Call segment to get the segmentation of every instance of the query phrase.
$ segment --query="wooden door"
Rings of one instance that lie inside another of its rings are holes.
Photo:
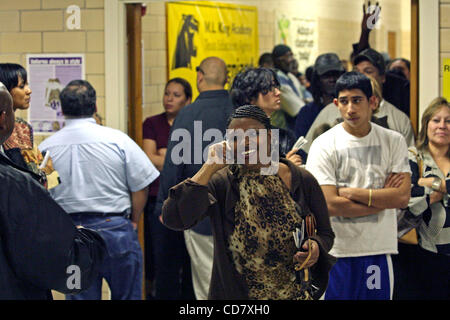
[[[141,28],[142,8],[142,4],[126,4],[127,38],[128,64],[128,134],[142,149],[142,105],[143,101],[142,88],[142,59]],[[144,215],[142,212],[138,226],[138,238],[144,255],[145,250],[144,239],[144,227],[143,223]],[[143,291],[142,293],[144,300],[146,291],[145,280],[145,274],[144,274],[142,287]]]
[[[396,42],[396,32],[392,31],[388,31],[387,38],[388,36],[388,53],[391,59],[393,59],[397,57]]]
[[[418,91],[419,85],[419,42],[418,35],[419,37],[419,5],[418,0],[411,0],[411,52],[410,75],[410,117],[414,131],[417,137],[418,129],[418,107],[419,95]]]

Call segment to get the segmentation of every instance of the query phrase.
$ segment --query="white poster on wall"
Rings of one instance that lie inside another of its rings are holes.
[[[28,54],[27,59],[28,81],[32,90],[32,96],[28,113],[28,119],[33,128],[34,134],[47,134],[55,132],[64,126],[64,118],[62,114],[59,95],[62,90],[71,80],[84,79],[85,75],[85,59],[83,54]]]
[[[298,70],[303,73],[307,67],[313,65],[318,54],[317,27],[317,19],[307,19],[296,16],[292,14],[281,13],[277,13],[275,31],[275,44],[284,44],[290,47],[299,65]]]

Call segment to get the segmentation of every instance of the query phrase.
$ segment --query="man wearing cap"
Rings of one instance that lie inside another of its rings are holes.
[[[356,55],[353,61],[354,69],[366,75],[371,76],[376,79],[382,88],[382,94],[384,99],[409,116],[410,112],[410,85],[409,81],[392,73],[385,73],[385,64],[383,56],[372,48],[367,48]]]
[[[280,85],[281,97],[281,110],[276,111],[271,117],[271,124],[277,127],[294,131],[295,123],[295,118],[300,110],[305,104],[304,97],[304,93],[306,90],[295,76],[291,72],[295,59],[291,50],[288,46],[281,44],[274,47],[272,54],[274,65]]]
[[[313,97],[313,102],[307,104],[300,110],[296,118],[295,129],[295,133],[297,137],[303,136],[306,137],[309,129],[317,116],[324,107],[332,102],[335,96],[335,85],[336,81],[345,71],[345,70],[338,56],[334,53],[326,53],[317,57],[314,66],[311,85]]]

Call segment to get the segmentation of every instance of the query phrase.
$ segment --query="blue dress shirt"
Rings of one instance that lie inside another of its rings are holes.
[[[140,147],[129,137],[121,131],[96,124],[93,118],[79,118],[77,119],[66,119],[66,126],[42,142],[38,148],[43,152],[49,152],[55,168],[60,176],[61,184],[49,191],[54,199],[69,213],[80,212],[130,212],[131,204],[130,192],[136,192],[146,187],[159,176],[159,172],[154,166]]]

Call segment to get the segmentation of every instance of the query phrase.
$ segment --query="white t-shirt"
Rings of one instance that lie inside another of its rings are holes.
[[[407,146],[404,137],[399,133],[382,127],[371,122],[371,131],[365,137],[359,138],[348,133],[343,127],[342,123],[337,125],[318,137],[313,143],[307,160],[306,167],[315,177],[320,185],[334,185],[338,188],[342,187],[367,188],[378,189],[383,188],[386,179],[390,173],[411,172],[409,167]],[[329,253],[337,257],[350,257],[397,253],[397,226],[396,209],[385,209],[377,214],[357,218],[331,217],[331,224],[336,237],[333,248]]]

